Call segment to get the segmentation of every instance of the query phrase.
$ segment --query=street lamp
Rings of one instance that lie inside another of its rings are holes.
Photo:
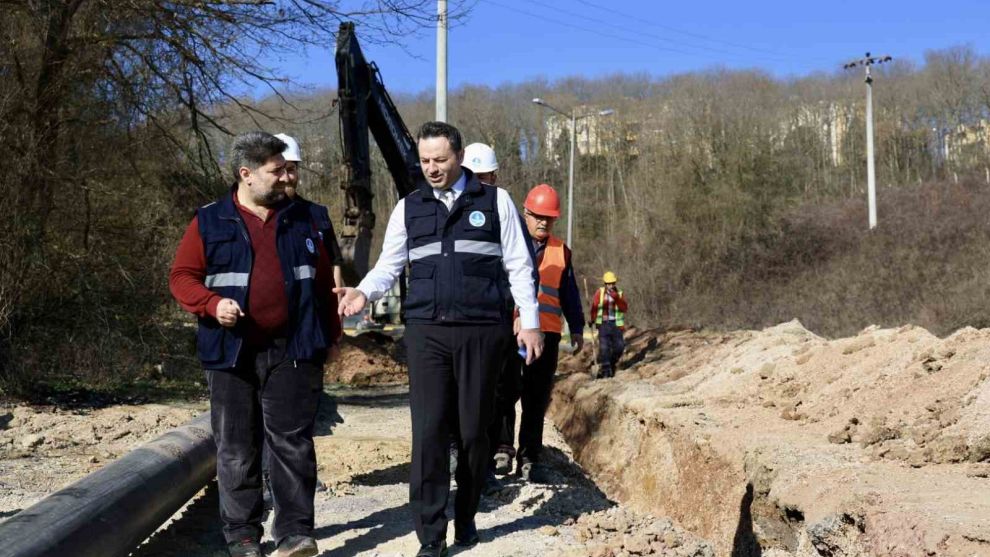
[[[570,146],[569,177],[567,199],[567,236],[566,243],[573,249],[572,239],[573,209],[574,166],[575,156],[576,130],[576,121],[591,116],[606,116],[614,114],[615,110],[609,109],[588,113],[578,116],[574,107],[569,114],[547,103],[542,98],[533,98],[532,102],[550,109],[570,119],[571,123],[570,136]]]

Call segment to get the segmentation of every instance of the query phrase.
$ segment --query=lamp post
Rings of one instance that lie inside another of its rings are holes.
[[[576,108],[572,108],[570,113],[565,112],[547,103],[542,98],[534,98],[531,102],[545,107],[561,115],[570,119],[570,142],[569,175],[567,199],[567,236],[566,242],[573,250],[572,238],[573,216],[573,198],[575,153],[576,135],[576,122],[581,119],[592,116],[606,116],[614,114],[614,110],[609,109],[588,113],[581,115],[577,115]]]

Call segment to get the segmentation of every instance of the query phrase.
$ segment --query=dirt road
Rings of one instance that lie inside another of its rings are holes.
[[[320,479],[327,487],[316,495],[316,534],[323,557],[368,556],[390,557],[413,556],[418,548],[407,505],[409,463],[410,426],[407,390],[402,386],[367,389],[330,389],[323,403],[316,437]],[[512,476],[507,477],[502,492],[483,499],[477,521],[483,543],[466,551],[452,548],[451,555],[485,557],[569,555],[712,555],[708,545],[682,532],[667,520],[658,520],[631,513],[610,503],[573,461],[565,444],[551,425],[548,429],[548,462],[552,465],[552,485],[524,484]],[[135,555],[141,557],[211,557],[224,555],[218,518],[215,486],[211,486],[167,528],[151,538]],[[622,550],[623,543],[638,546],[637,553]],[[266,537],[266,548],[273,549],[272,541]]]

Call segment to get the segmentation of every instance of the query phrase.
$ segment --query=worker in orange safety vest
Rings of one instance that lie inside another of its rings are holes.
[[[529,365],[517,358],[516,374],[521,374],[518,381],[500,381],[500,386],[516,384],[520,387],[518,393],[499,393],[511,397],[509,405],[500,405],[497,411],[506,415],[496,416],[504,424],[497,439],[491,439],[496,444],[495,473],[505,474],[511,471],[515,417],[514,402],[521,397],[521,410],[518,450],[515,454],[517,465],[516,472],[525,482],[548,483],[547,470],[539,463],[542,450],[544,417],[549,403],[558,361],[559,347],[566,319],[570,334],[570,342],[575,352],[580,352],[583,346],[583,311],[569,249],[562,240],[552,234],[553,225],[560,214],[559,198],[553,187],[542,183],[530,190],[524,203],[524,220],[533,243],[539,275],[538,299],[540,327],[544,337],[544,353]]]

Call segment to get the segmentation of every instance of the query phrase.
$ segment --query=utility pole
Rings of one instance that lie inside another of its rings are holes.
[[[575,149],[576,141],[576,124],[577,120],[576,107],[571,110],[570,148],[569,163],[568,198],[567,203],[567,213],[568,217],[567,224],[567,245],[573,247],[572,238],[573,219],[574,183]]]
[[[559,109],[549,104],[540,98],[534,98],[532,102],[547,108],[565,117],[570,119],[570,145],[569,168],[568,190],[567,197],[567,236],[566,241],[567,245],[573,249],[572,237],[573,223],[574,176],[576,133],[576,122],[582,119],[594,116],[608,116],[614,114],[614,109],[607,109],[581,115],[577,115],[577,107],[573,107],[569,113]]]
[[[843,68],[848,69],[860,66],[865,67],[866,99],[866,124],[867,158],[869,229],[875,228],[877,223],[875,174],[874,156],[872,90],[873,79],[871,73],[871,66],[891,61],[892,57],[888,55],[872,57],[868,51],[864,58],[845,63]]]
[[[447,37],[448,29],[447,6],[447,0],[438,0],[437,47],[436,92],[436,109],[435,120],[443,122],[447,122]]]

